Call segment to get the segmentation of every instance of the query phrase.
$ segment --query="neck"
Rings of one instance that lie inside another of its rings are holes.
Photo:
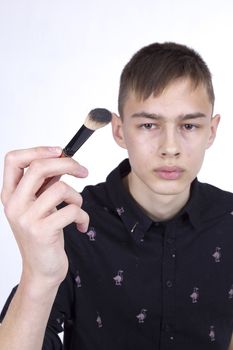
[[[149,193],[149,194],[141,189],[137,189],[137,187],[132,186],[132,184],[129,180],[130,174],[124,178],[124,184],[137,203],[148,217],[149,217],[154,221],[164,221],[168,220],[172,218],[184,207],[187,202],[189,198],[190,191],[190,187],[184,191],[178,194],[172,195],[164,195],[153,193]]]

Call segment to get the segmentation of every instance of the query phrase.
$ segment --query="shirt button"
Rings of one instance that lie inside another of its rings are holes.
[[[166,283],[167,287],[171,288],[173,285],[172,281],[168,280]]]
[[[160,224],[159,222],[154,222],[154,225],[158,227]]]
[[[174,239],[170,238],[169,239],[168,237],[167,242],[170,244],[174,243]]]
[[[170,330],[170,326],[167,324],[164,325],[164,330],[167,332],[171,331]]]
[[[173,336],[172,336],[170,336],[170,340],[172,340],[173,342],[174,338]]]

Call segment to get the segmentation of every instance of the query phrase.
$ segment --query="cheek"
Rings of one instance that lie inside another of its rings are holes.
[[[131,138],[129,137],[125,139],[125,141],[126,147],[130,158],[135,160],[137,159],[142,161],[142,162],[147,160],[149,158],[151,159],[152,156],[155,155],[156,151],[156,146],[154,142],[154,144],[150,144],[147,139],[147,143],[146,141],[139,138]]]
[[[202,165],[204,159],[205,153],[205,148],[201,145],[196,144],[196,147],[191,147],[186,151],[186,155],[185,157],[186,161],[185,161],[190,171],[190,173],[194,173],[195,176],[199,171]]]
[[[189,139],[183,139],[182,146],[183,153],[193,158],[203,158],[204,155],[207,148],[207,137],[195,138],[196,137]]]

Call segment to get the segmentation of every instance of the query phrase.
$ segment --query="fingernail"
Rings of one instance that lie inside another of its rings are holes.
[[[56,154],[60,154],[62,151],[61,147],[48,147],[48,150],[53,153]]]

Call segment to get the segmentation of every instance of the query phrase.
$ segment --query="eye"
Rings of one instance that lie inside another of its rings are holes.
[[[192,124],[186,123],[188,124],[185,124],[182,126],[185,130],[190,131],[191,131],[197,128],[197,126]]]
[[[142,124],[141,127],[144,129],[149,130],[154,128],[157,126],[153,123],[144,123],[146,124]]]

